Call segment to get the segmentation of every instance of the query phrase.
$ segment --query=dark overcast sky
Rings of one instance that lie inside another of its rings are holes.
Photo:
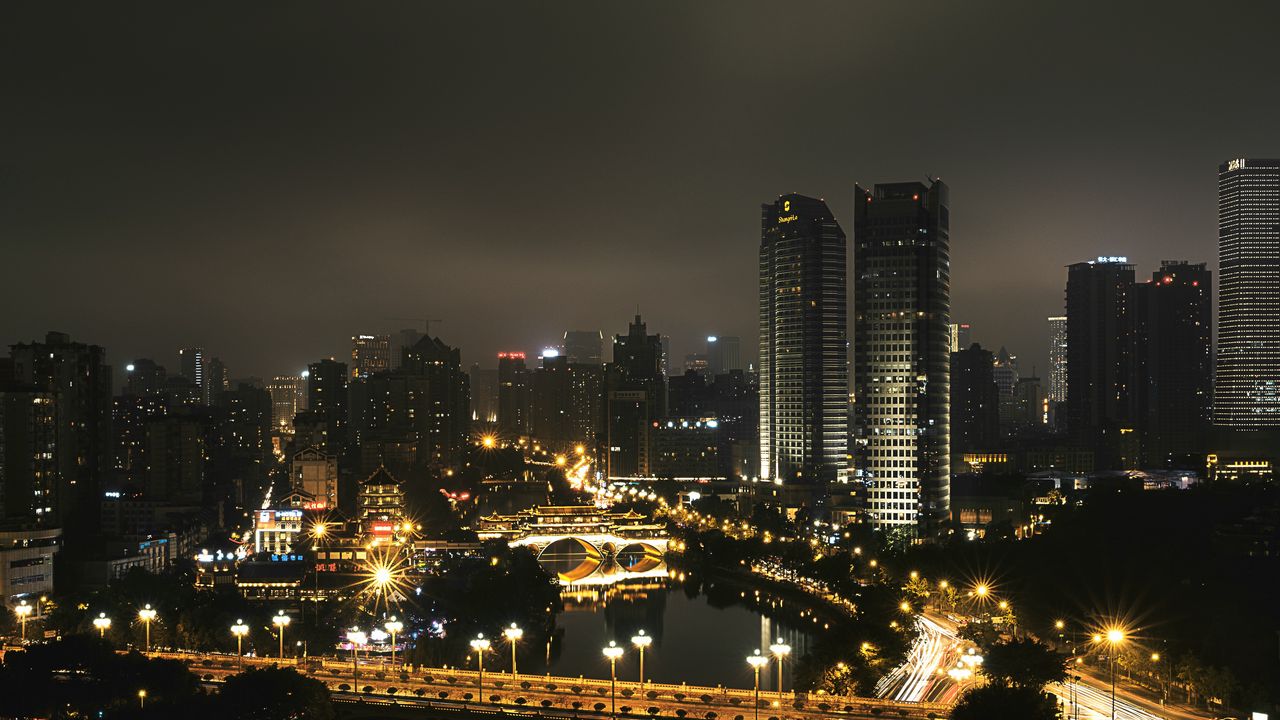
[[[0,343],[29,340],[54,327],[107,347],[113,362],[151,356],[174,369],[177,346],[200,344],[224,359],[234,376],[295,372],[311,359],[347,353],[350,334],[411,325],[392,318],[443,317],[433,331],[487,365],[497,349],[537,349],[571,327],[621,332],[638,304],[652,330],[670,334],[677,359],[709,332],[754,338],[759,204],[791,190],[827,198],[848,231],[852,185],[941,177],[952,187],[953,318],[973,323],[976,340],[1018,353],[1044,371],[1045,316],[1061,312],[1065,264],[1101,254],[1126,254],[1147,274],[1165,257],[1216,263],[1216,164],[1233,156],[1280,156],[1276,3],[871,2],[824,3],[352,3],[344,8],[320,3],[90,4],[11,3],[0,11],[0,250]]]

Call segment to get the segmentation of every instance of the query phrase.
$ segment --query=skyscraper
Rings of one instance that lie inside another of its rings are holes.
[[[307,407],[324,429],[323,449],[332,454],[340,455],[344,452],[348,438],[347,427],[349,416],[348,377],[346,364],[330,359],[323,359],[308,366],[307,387]]]
[[[510,438],[529,435],[531,428],[529,413],[531,404],[529,371],[526,365],[526,355],[522,352],[500,352],[497,357],[498,363],[497,374],[498,378],[497,399],[498,405],[497,420],[499,429]]]
[[[966,350],[971,346],[971,326],[966,323],[951,323],[949,326],[949,332],[950,352],[954,353]]]
[[[759,250],[760,436],[760,477],[780,483],[824,484],[846,481],[848,433],[847,299],[846,236],[824,201],[791,193],[761,206],[761,241]]]
[[[1069,266],[1066,292],[1067,374],[1066,424],[1073,438],[1095,454],[1095,466],[1099,469],[1122,469],[1122,434],[1129,435],[1134,429],[1132,385],[1134,378],[1131,295],[1135,268],[1125,257],[1106,256]]]
[[[351,364],[350,369],[352,379],[366,378],[375,373],[391,370],[391,335],[370,335],[362,334],[352,336]]]
[[[665,336],[649,335],[640,315],[636,315],[626,335],[614,335],[613,360],[605,369],[604,386],[604,422],[602,428],[605,470],[608,477],[625,477],[650,474],[650,422],[666,414]]]
[[[1235,159],[1219,165],[1219,268],[1218,345],[1213,406],[1214,424],[1231,428],[1252,429],[1280,426],[1280,248],[1280,160]]]
[[[571,330],[564,333],[563,341],[562,354],[567,357],[567,362],[574,364],[599,365],[603,364],[603,333],[598,330],[587,331],[579,330]]]
[[[477,363],[473,363],[469,371],[469,377],[471,392],[472,420],[479,423],[488,424],[496,424],[498,417],[498,371],[494,368],[483,368]]]
[[[201,403],[206,405],[210,404],[206,390],[207,386],[208,366],[209,357],[202,346],[179,349],[179,363],[180,374],[192,382],[200,391]]]
[[[707,349],[706,354],[708,366],[708,371],[711,377],[731,371],[732,370],[742,370],[740,344],[740,337],[711,335],[707,337]]]
[[[297,375],[275,376],[267,386],[272,402],[272,425],[276,430],[292,431],[294,418],[297,414],[305,409],[306,389],[306,379]]]
[[[952,452],[958,455],[964,453],[989,452],[996,448],[999,440],[999,392],[994,375],[995,359],[992,353],[976,343],[967,348],[951,354],[950,403],[951,419],[950,423]]]
[[[927,538],[939,534],[950,513],[950,374],[949,189],[936,179],[928,185],[916,182],[875,185],[872,191],[857,186],[854,199],[856,284],[854,353],[856,438],[870,521],[878,528],[906,530]]]
[[[1202,465],[1211,418],[1212,378],[1212,327],[1211,316],[1212,276],[1204,263],[1192,264],[1182,261],[1164,261],[1149,281],[1134,287],[1135,357],[1139,378],[1135,386],[1138,423],[1143,436],[1144,456],[1147,463],[1156,466],[1175,465],[1185,467]]]
[[[1051,403],[1065,403],[1067,396],[1067,319],[1064,315],[1046,318],[1049,325],[1049,379],[1048,398]]]
[[[994,359],[993,376],[999,392],[999,420],[1000,432],[1003,437],[1013,434],[1017,421],[1018,412],[1015,391],[1020,375],[1016,356],[1009,353],[1005,347],[1001,347]]]

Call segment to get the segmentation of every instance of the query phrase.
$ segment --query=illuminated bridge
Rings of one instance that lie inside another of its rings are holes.
[[[646,516],[632,511],[617,512],[590,506],[540,506],[509,515],[492,515],[480,518],[477,532],[480,539],[504,539],[513,547],[529,547],[548,570],[555,572],[563,584],[570,585],[613,583],[625,579],[663,576],[667,574],[665,559],[668,541],[664,525],[655,523]]]

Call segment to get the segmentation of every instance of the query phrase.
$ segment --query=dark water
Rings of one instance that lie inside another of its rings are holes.
[[[619,679],[637,680],[639,673],[638,653],[630,639],[643,629],[654,641],[645,652],[645,678],[655,682],[752,688],[754,676],[745,658],[758,648],[768,654],[768,646],[780,637],[793,648],[784,668],[784,687],[790,688],[790,665],[807,651],[812,639],[811,630],[792,614],[771,611],[769,599],[756,603],[753,590],[727,582],[682,582],[679,577],[621,581],[612,585],[565,590],[565,610],[558,618],[560,634],[538,664],[527,662],[522,671],[550,672],[556,675],[608,678],[610,670],[602,649],[612,640],[627,651],[618,663]],[[776,665],[771,665],[762,677],[762,689],[777,689]]]

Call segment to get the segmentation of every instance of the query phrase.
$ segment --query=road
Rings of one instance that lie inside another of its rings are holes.
[[[1073,671],[1076,680],[1060,685],[1051,686],[1050,690],[1059,698],[1066,710],[1066,717],[1074,720],[1077,716],[1073,700],[1079,704],[1078,718],[1082,720],[1111,720],[1111,700],[1109,676],[1094,674],[1087,669]],[[1123,684],[1118,684],[1116,690],[1116,720],[1204,720],[1214,717],[1180,705],[1162,706]]]
[[[905,662],[881,679],[876,688],[877,696],[901,702],[926,702],[953,703],[965,686],[965,681],[948,673],[958,666],[965,644],[956,634],[954,625],[943,618],[921,614],[915,620],[917,635]]]

